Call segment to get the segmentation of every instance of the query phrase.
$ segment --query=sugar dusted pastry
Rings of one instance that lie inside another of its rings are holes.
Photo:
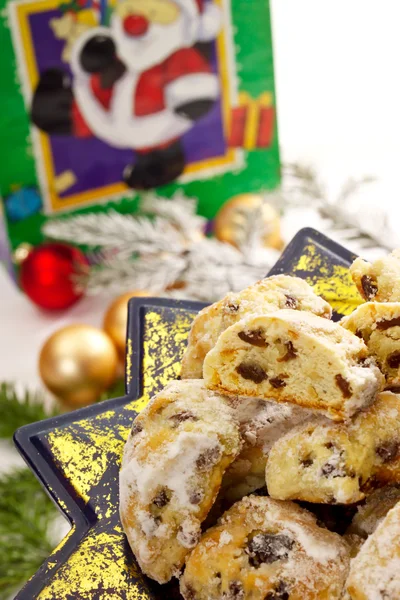
[[[375,531],[377,527],[386,516],[389,510],[395,506],[400,500],[400,484],[395,485],[388,485],[380,489],[376,490],[366,499],[365,503],[359,506],[348,530],[348,534],[355,534],[365,539]]]
[[[219,336],[226,328],[235,323],[247,315],[257,312],[269,313],[282,308],[290,308],[303,311],[308,311],[325,318],[330,319],[332,310],[329,304],[314,293],[311,287],[302,279],[285,275],[276,275],[260,281],[238,293],[230,293],[222,300],[202,310],[194,320],[189,336],[187,348],[182,361],[181,378],[201,378],[204,359],[206,355],[214,346]]]
[[[400,594],[400,503],[396,503],[376,529],[365,542],[357,556],[351,562],[350,571],[346,586],[347,597],[352,600],[399,600]]]
[[[270,496],[281,499],[294,499],[314,502],[351,504],[361,500],[375,488],[390,483],[400,482],[400,397],[390,392],[382,392],[368,409],[360,412],[351,420],[344,424],[307,423],[290,432],[274,444],[269,455],[266,470],[266,481]]]
[[[232,411],[221,396],[207,390],[202,381],[196,380],[171,382],[163,391],[156,395],[147,407],[135,420],[125,448],[120,475],[120,512],[122,523],[130,545],[143,572],[160,583],[164,583],[178,575],[187,554],[197,543],[200,537],[200,529],[218,493],[224,472],[238,454],[241,446],[238,427],[232,416]]]
[[[340,504],[352,504],[365,498],[363,488],[371,477],[373,472],[374,454],[372,443],[364,445],[344,424],[309,423],[297,428],[276,442],[270,452],[266,469],[267,488],[271,497],[286,500],[294,499],[317,503]]]
[[[359,292],[364,299],[368,301],[385,302],[400,302],[400,249],[396,249],[390,254],[378,260],[371,264],[361,258],[357,258],[350,267],[350,272]]]
[[[362,340],[336,323],[310,313],[284,309],[267,315],[250,315],[227,329],[221,334],[216,345],[205,358],[203,373],[206,386],[225,394],[236,394],[293,403],[311,409],[319,409],[335,420],[347,419],[358,410],[371,404],[383,385],[383,377],[379,370],[368,358],[367,348]]]
[[[395,388],[400,387],[400,302],[389,302],[385,303],[373,302],[368,302],[361,305],[349,316],[342,319],[341,325],[350,331],[361,337],[367,345],[369,352],[375,359],[386,379],[386,387],[390,387]]]
[[[366,411],[361,412],[354,421],[353,428],[355,433],[364,444],[372,443],[374,455],[374,468],[372,485],[376,487],[392,483],[400,483],[400,395],[389,392],[382,392],[377,398],[374,404]]]
[[[238,398],[231,401],[234,411],[234,416],[238,420],[243,443],[242,450],[236,459],[228,468],[223,478],[221,492],[226,500],[233,502],[240,499],[245,495],[251,493],[265,485],[265,469],[269,452],[275,441],[284,435],[298,424],[318,418],[313,412],[295,405],[279,403],[273,400],[268,401],[252,398]]]
[[[180,583],[181,594],[185,600],[336,600],[340,598],[349,567],[349,552],[347,544],[336,534],[317,526],[315,516],[293,503],[276,501],[266,497],[249,496],[236,504],[221,518],[219,524],[204,533],[199,543],[187,559],[185,570]]]

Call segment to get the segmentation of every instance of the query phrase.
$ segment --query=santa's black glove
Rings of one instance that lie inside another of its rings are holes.
[[[97,34],[88,40],[82,48],[80,56],[80,62],[84,71],[91,74],[99,74],[101,79],[101,86],[104,88],[111,88],[116,81],[124,74],[126,69],[117,57],[115,43],[110,37],[102,34]]]
[[[88,73],[97,73],[101,72],[114,63],[116,59],[116,48],[113,40],[108,36],[101,34],[95,35],[86,42],[81,51],[80,58],[82,69]]]
[[[204,99],[197,100],[191,101],[181,105],[174,108],[175,113],[179,115],[189,119],[195,121],[199,119],[209,112],[216,100]]]
[[[49,69],[41,73],[39,81],[33,95],[30,115],[33,123],[40,129],[49,134],[65,135],[72,133],[72,127],[71,114],[73,99],[73,95],[70,75],[62,70],[53,68],[55,69]]]

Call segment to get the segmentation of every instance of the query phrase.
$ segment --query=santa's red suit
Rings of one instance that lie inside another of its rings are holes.
[[[116,10],[111,22],[111,28],[98,28],[90,30],[79,39],[73,51],[71,65],[74,75],[73,85],[74,101],[72,117],[75,135],[82,137],[93,135],[118,148],[128,148],[144,152],[170,144],[181,136],[193,126],[193,120],[174,109],[196,100],[215,100],[219,93],[219,79],[212,71],[208,62],[199,51],[192,47],[196,41],[209,41],[216,36],[220,27],[220,13],[212,2],[205,3],[201,0],[175,0],[180,8],[180,16],[170,25],[149,23],[144,34],[134,36]],[[103,86],[101,74],[88,74],[82,69],[79,58],[82,47],[94,33],[98,35],[111,36],[116,46],[117,55],[126,69],[123,75],[110,87]]]

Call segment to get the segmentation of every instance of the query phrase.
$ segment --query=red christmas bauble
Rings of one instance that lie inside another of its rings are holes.
[[[65,309],[71,306],[83,295],[83,291],[77,291],[73,276],[87,270],[88,262],[84,254],[77,248],[61,243],[44,243],[31,251],[21,265],[20,272],[20,283],[23,290],[30,299],[41,308],[49,310],[58,310]]]

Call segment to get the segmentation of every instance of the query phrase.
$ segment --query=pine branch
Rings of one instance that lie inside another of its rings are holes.
[[[131,260],[121,259],[109,261],[97,268],[92,268],[86,283],[86,294],[93,295],[106,291],[116,293],[122,293],[130,289],[139,289],[144,290],[158,294],[174,283],[179,277],[186,264],[185,258],[177,255],[149,255]]]
[[[120,256],[132,255],[136,252],[148,253],[157,251],[180,252],[184,247],[186,238],[167,220],[157,216],[153,221],[146,217],[121,214],[111,210],[106,213],[93,213],[49,221],[43,227],[44,234],[51,238],[65,241],[80,245],[84,245],[96,247],[100,246],[112,248],[118,248]]]
[[[12,594],[28,580],[38,569],[51,552],[54,547],[49,535],[49,527],[57,512],[52,502],[43,491],[34,476],[26,469],[16,469],[10,474],[0,476],[0,597],[5,599]]]
[[[297,205],[310,202],[310,200],[315,201],[322,201],[325,197],[325,193],[323,185],[319,180],[316,171],[309,165],[298,163],[287,163],[282,166],[282,180],[283,195],[289,200],[291,205]]]
[[[207,223],[207,219],[197,214],[197,199],[186,197],[183,193],[178,191],[174,195],[171,199],[160,198],[154,194],[148,194],[144,196],[141,202],[140,207],[141,212],[150,214],[165,218],[178,227],[188,239],[195,239],[196,236],[203,231]]]
[[[14,433],[18,428],[33,422],[39,421],[59,413],[56,408],[49,412],[45,410],[43,403],[43,399],[39,393],[35,393],[25,390],[20,396],[12,383],[0,383],[0,438],[7,438],[11,439]]]

